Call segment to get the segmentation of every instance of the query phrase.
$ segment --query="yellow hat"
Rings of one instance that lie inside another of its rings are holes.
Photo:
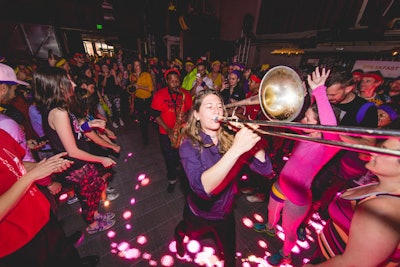
[[[270,67],[270,65],[268,64],[262,64],[261,69],[261,71],[264,71],[269,69]]]
[[[62,58],[58,61],[57,62],[55,66],[57,67],[61,67],[66,63],[66,59]]]
[[[214,60],[216,61],[213,61],[211,65],[217,64],[221,64],[222,63],[218,60]]]

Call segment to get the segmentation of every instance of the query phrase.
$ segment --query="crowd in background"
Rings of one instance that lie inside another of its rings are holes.
[[[213,140],[212,132],[223,136],[220,130],[211,128],[208,135],[195,140],[195,129],[204,119],[200,113],[204,99],[211,99],[223,105],[234,103],[258,95],[264,74],[272,67],[267,64],[254,68],[238,62],[228,62],[203,57],[167,60],[155,58],[126,58],[121,49],[112,57],[107,57],[92,61],[87,55],[78,52],[69,57],[51,54],[46,61],[15,62],[11,59],[3,59],[1,71],[7,71],[7,66],[11,67],[17,79],[13,84],[15,92],[1,96],[0,128],[9,133],[25,149],[23,162],[39,162],[67,150],[69,162],[60,161],[64,166],[57,170],[60,174],[48,176],[56,170],[40,173],[40,177],[49,176],[43,181],[35,182],[51,203],[52,212],[56,216],[58,207],[54,197],[62,191],[68,192],[70,202],[79,201],[82,207],[82,216],[87,225],[86,231],[91,234],[109,229],[115,224],[114,213],[98,213],[98,203],[115,200],[119,195],[112,186],[114,157],[118,157],[120,147],[113,129],[124,127],[128,119],[138,123],[145,148],[152,141],[149,137],[149,124],[158,124],[161,150],[167,168],[168,192],[172,193],[178,180],[188,175],[190,163],[186,159],[183,163],[186,174],[182,174],[181,155],[187,157],[189,142],[184,142],[186,148],[182,149],[174,141],[181,133],[175,131],[177,119],[192,110],[193,132],[185,134],[202,145],[204,140],[218,146],[226,137]],[[279,137],[263,136],[262,145],[266,155],[256,153],[257,160],[267,165],[265,159],[272,164],[271,170],[255,172],[244,165],[240,173],[251,177],[246,182],[240,181],[238,186],[250,202],[263,202],[268,200],[268,223],[254,226],[253,230],[276,236],[276,227],[283,209],[283,228],[288,233],[283,248],[268,259],[272,265],[290,262],[290,252],[297,239],[304,240],[305,229],[312,214],[318,211],[324,219],[337,219],[327,213],[328,207],[337,200],[336,193],[361,185],[369,185],[359,195],[350,193],[351,197],[366,199],[365,194],[375,195],[376,190],[370,184],[386,178],[371,162],[371,155],[337,149],[327,151],[316,148],[316,154],[321,153],[320,161],[310,160],[306,163],[314,173],[302,173],[293,179],[294,171],[307,150],[315,147],[299,148],[299,143]],[[379,71],[368,72],[321,68],[309,73],[299,68],[294,68],[301,78],[308,81],[304,108],[296,120],[305,124],[315,124],[364,127],[380,129],[399,129],[400,101],[400,76],[391,79],[383,77]],[[176,230],[178,254],[184,256],[184,248],[178,246],[188,229],[188,220],[193,220],[197,216],[205,218],[204,225],[215,218],[195,208],[193,195],[187,199],[190,206],[185,206],[184,220]],[[250,120],[265,120],[265,115],[258,104],[236,107],[233,115]],[[326,139],[340,139],[353,144],[379,145],[377,138],[331,136],[307,131],[308,135]],[[225,254],[230,265],[235,260],[231,237],[225,237],[220,248]],[[391,246],[377,262],[398,262],[398,250]],[[211,185],[210,189],[202,188],[201,197],[206,198],[216,190],[219,195],[218,185]],[[217,219],[228,220],[214,227],[231,227],[232,219],[221,216]],[[382,187],[378,182],[377,188],[384,191],[379,193],[397,197],[397,193]],[[309,179],[300,189],[287,182],[300,182],[306,175]],[[324,258],[329,258],[345,251],[339,247],[335,252]],[[10,84],[2,73],[1,83]],[[220,154],[229,154],[230,146]],[[392,244],[400,244],[398,236]],[[316,255],[316,259],[321,261],[321,255]],[[196,112],[200,114],[198,118],[193,117]],[[13,123],[20,128],[8,126]],[[388,146],[397,146],[389,141]],[[221,158],[215,159],[211,167]]]

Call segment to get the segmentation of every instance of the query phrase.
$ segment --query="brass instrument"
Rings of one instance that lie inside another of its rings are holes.
[[[372,128],[335,126],[302,124],[291,122],[298,116],[303,106],[306,90],[301,79],[295,71],[288,67],[284,66],[278,66],[273,68],[265,74],[260,85],[259,95],[236,102],[225,105],[226,109],[239,106],[260,104],[263,112],[269,121],[261,121],[241,120],[231,117],[216,117],[215,120],[225,122],[234,122],[244,124],[256,124],[260,126],[271,127],[275,127],[285,129],[295,129],[299,130],[308,129],[324,132],[332,132],[357,136],[366,136],[380,138],[396,137],[400,138],[400,131],[396,130],[388,130]],[[365,145],[347,143],[345,142],[313,138],[307,135],[301,135],[292,133],[257,129],[257,133],[288,138],[294,140],[317,142],[328,146],[341,147],[348,150],[365,153],[373,153],[400,157],[400,151]]]

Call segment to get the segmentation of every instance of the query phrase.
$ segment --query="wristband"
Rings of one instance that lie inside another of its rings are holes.
[[[83,123],[80,127],[80,131],[83,132],[88,132],[92,130],[93,129],[89,126],[89,122],[87,122]]]

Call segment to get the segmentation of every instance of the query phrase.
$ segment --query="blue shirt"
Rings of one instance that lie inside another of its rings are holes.
[[[185,139],[179,149],[182,164],[188,179],[191,188],[191,192],[189,192],[187,199],[189,207],[194,214],[200,217],[211,220],[218,220],[223,219],[232,212],[233,208],[235,194],[237,193],[237,182],[234,178],[219,194],[215,195],[209,194],[205,192],[204,187],[201,181],[201,177],[204,171],[205,171],[217,163],[223,155],[220,154],[217,146],[213,145],[209,147],[205,147],[201,148],[193,145],[190,139]],[[253,157],[252,157],[249,163],[250,168],[254,171],[263,175],[269,175],[272,169],[272,166],[269,158],[266,156],[264,163]],[[213,143],[210,136],[204,133],[200,133],[201,138],[205,144],[211,144]]]

